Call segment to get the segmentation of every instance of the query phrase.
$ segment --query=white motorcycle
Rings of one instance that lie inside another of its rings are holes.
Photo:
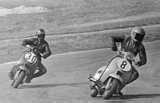
[[[115,94],[117,94],[118,90],[119,89],[121,85],[125,85],[129,80],[129,77],[124,77],[120,76],[124,73],[128,73],[129,74],[128,76],[132,75],[132,69],[133,67],[132,62],[134,62],[134,55],[128,52],[120,51],[118,55],[113,58],[112,59],[107,66],[103,66],[97,70],[95,74],[93,75],[90,74],[89,78],[88,78],[91,82],[90,86],[91,92],[91,97],[95,97],[99,94],[103,96],[104,99],[108,99],[114,95]]]

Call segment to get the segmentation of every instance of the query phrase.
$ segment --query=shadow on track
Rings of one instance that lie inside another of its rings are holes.
[[[67,83],[53,84],[44,84],[30,85],[24,85],[20,88],[22,89],[31,88],[49,88],[61,86],[72,86],[72,87],[76,86],[83,85],[87,84],[87,82],[81,82],[79,83]]]
[[[155,94],[157,93],[153,94],[135,94],[125,95],[120,99],[128,99],[126,100],[131,99],[145,98],[153,98],[160,97],[160,93]]]
[[[134,100],[138,99],[142,99],[145,98],[143,99],[150,98],[155,98],[160,97],[160,93],[155,94],[157,93],[153,94],[135,94],[125,95],[122,97],[114,96],[111,98],[107,100],[104,100],[110,103],[114,102],[115,103],[122,103],[120,102],[124,103],[129,100],[133,100],[136,99]],[[98,96],[97,99],[102,99],[102,96]]]

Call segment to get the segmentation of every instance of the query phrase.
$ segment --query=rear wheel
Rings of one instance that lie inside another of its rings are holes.
[[[91,97],[96,97],[98,95],[98,91],[95,87],[91,89],[91,95],[90,93]]]
[[[18,87],[22,82],[25,77],[25,72],[24,71],[20,71],[20,72],[17,77],[13,80],[12,85],[13,88],[18,88]]]
[[[112,96],[116,91],[119,83],[117,79],[112,78],[108,78],[111,79],[112,79],[109,84],[107,83],[109,87],[105,87],[107,88],[104,93],[103,96],[104,99],[108,99],[112,97]],[[108,80],[108,81],[109,81],[110,80]]]

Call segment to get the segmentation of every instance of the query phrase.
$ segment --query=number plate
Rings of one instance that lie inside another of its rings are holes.
[[[29,52],[25,54],[25,58],[28,62],[33,64],[37,63],[38,60],[35,54],[31,52]]]
[[[131,64],[125,59],[121,59],[118,64],[119,67],[124,71],[130,71],[131,69]]]

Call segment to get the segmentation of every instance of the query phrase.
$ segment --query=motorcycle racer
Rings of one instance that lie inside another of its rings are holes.
[[[136,58],[137,54],[139,57],[139,61],[135,62],[135,65],[139,67],[146,64],[147,63],[147,59],[146,52],[145,48],[142,42],[144,38],[145,34],[145,30],[141,27],[135,27],[133,28],[132,28],[130,36],[128,37],[124,35],[122,36],[111,36],[112,42],[112,49],[113,51],[117,51],[118,49],[116,45],[117,42],[121,43],[121,47],[123,51],[132,53]],[[129,81],[126,83],[128,84],[132,82],[138,78],[139,77],[139,73],[138,72],[135,68],[136,67],[133,67],[132,76],[131,76]],[[118,92],[119,92],[120,95],[124,95],[121,92],[121,91],[124,86],[123,86],[121,87],[120,87]],[[124,73],[122,76],[124,75],[128,75]]]
[[[45,30],[43,29],[39,29],[36,33],[37,38],[25,39],[24,41],[23,39],[22,46],[24,46],[28,45],[35,46],[38,48],[38,52],[40,52],[36,55],[38,55],[38,60],[39,58],[38,62],[39,60],[37,68],[38,72],[29,77],[26,82],[30,83],[30,81],[34,78],[44,75],[47,71],[47,70],[43,64],[41,62],[41,57],[45,59],[51,55],[51,51],[47,42],[45,39]],[[12,80],[14,76],[14,74],[16,70],[16,68],[15,70],[16,66],[10,71],[9,76],[11,80]],[[22,57],[20,60],[20,63],[17,64],[21,64],[21,63],[23,59]]]

